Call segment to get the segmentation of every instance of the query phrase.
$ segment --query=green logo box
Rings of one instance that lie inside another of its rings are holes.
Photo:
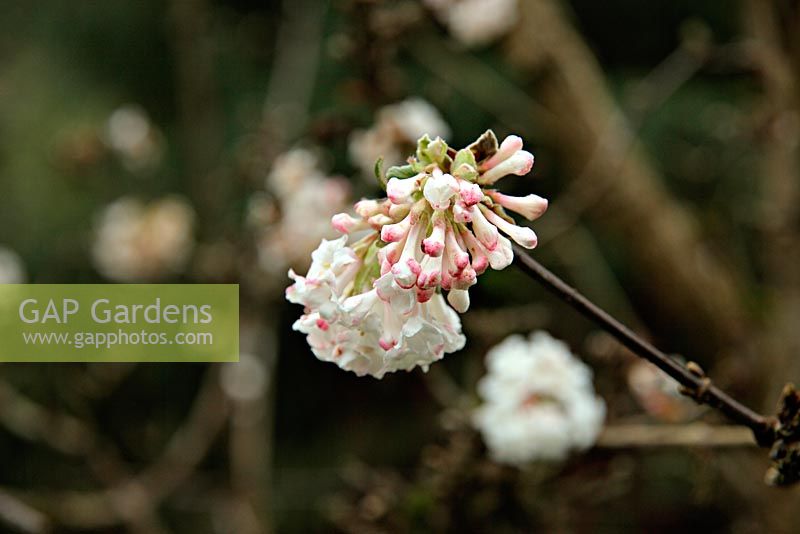
[[[14,284],[0,286],[0,362],[232,362],[239,360],[239,286],[234,284]]]

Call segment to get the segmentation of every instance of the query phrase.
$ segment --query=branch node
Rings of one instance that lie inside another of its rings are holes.
[[[784,387],[778,405],[777,418],[773,426],[774,438],[774,443],[770,452],[770,458],[772,463],[765,476],[765,481],[769,484],[775,486],[787,486],[800,481],[800,393],[796,389],[794,385],[790,383]]]

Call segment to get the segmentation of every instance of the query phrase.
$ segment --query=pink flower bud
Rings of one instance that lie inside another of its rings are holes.
[[[470,208],[473,221],[472,226],[474,233],[478,240],[488,251],[492,251],[496,248],[498,239],[498,229],[488,221],[479,207],[484,207],[481,205],[477,205]]]
[[[381,229],[381,240],[388,243],[400,241],[406,236],[411,226],[412,220],[410,213],[406,218],[399,222],[394,224],[386,224]]]
[[[445,243],[444,243],[446,223],[445,218],[434,216],[433,221],[433,228],[430,236],[424,240],[422,244],[424,253],[435,257],[442,255],[444,249]]]
[[[368,199],[363,199],[355,203],[354,208],[357,214],[364,218],[368,218],[374,215],[381,213],[387,214],[384,206],[384,202]]]
[[[519,197],[511,196],[495,191],[489,191],[487,194],[497,203],[505,208],[518,213],[529,220],[534,220],[540,217],[546,211],[548,204],[547,200],[534,194],[530,194],[524,197]]]
[[[435,288],[422,289],[418,287],[416,290],[416,298],[417,302],[422,303],[428,302],[432,298],[435,293]]]
[[[518,226],[510,223],[483,205],[480,207],[487,220],[505,233],[520,245],[526,248],[531,249],[536,247],[538,240],[537,236],[531,228]]]
[[[346,213],[338,213],[332,217],[331,221],[332,225],[337,232],[344,234],[348,234],[354,231],[367,229],[369,227],[366,221],[362,219],[353,217]]]
[[[472,217],[469,209],[463,201],[457,201],[454,205],[453,209],[453,213],[454,221],[458,223],[467,223],[472,222]]]
[[[387,184],[386,189],[387,195],[390,201],[394,204],[401,204],[410,202],[412,194],[418,189],[420,179],[425,175],[421,174],[414,177],[405,179],[400,179],[395,177],[390,179]]]
[[[467,207],[477,204],[483,199],[484,193],[478,184],[462,181],[460,183],[460,198]]]
[[[446,249],[446,253],[450,262],[454,267],[455,269],[452,274],[460,272],[469,265],[470,260],[469,255],[465,250],[463,250],[456,237],[456,234],[451,226],[448,225],[445,238]]]
[[[480,171],[486,171],[491,169],[500,163],[504,161],[523,148],[523,140],[519,137],[515,135],[510,135],[504,139],[496,153],[491,157],[480,165]]]
[[[442,260],[441,256],[436,257],[430,256],[426,256],[421,265],[421,271],[417,280],[417,286],[423,289],[436,288],[441,282]]]
[[[489,185],[509,174],[513,174],[522,176],[530,172],[534,162],[534,156],[530,153],[523,150],[519,150],[510,157],[496,166],[488,170],[479,176],[478,183],[484,185]]]
[[[409,289],[413,287],[417,284],[418,276],[421,271],[421,266],[415,259],[411,258],[403,261],[399,261],[392,266],[391,272],[397,284],[404,289]]]

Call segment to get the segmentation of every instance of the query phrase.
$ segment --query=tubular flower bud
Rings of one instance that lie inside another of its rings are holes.
[[[348,234],[354,231],[365,230],[371,226],[363,219],[359,218],[355,218],[346,213],[339,213],[332,217],[331,222],[334,229],[341,234]]]
[[[480,165],[480,171],[486,171],[493,168],[499,164],[505,161],[514,154],[521,150],[523,146],[523,140],[518,136],[514,135],[510,135],[503,140],[495,154]]]
[[[509,196],[495,191],[490,191],[486,193],[492,200],[504,208],[518,213],[529,220],[535,220],[545,213],[548,206],[548,200],[533,194],[522,197]]]
[[[477,182],[482,185],[489,185],[493,184],[498,180],[508,175],[512,174],[522,176],[530,172],[534,162],[534,156],[530,153],[523,150],[519,150],[508,158],[480,175]]]
[[[423,251],[428,255],[436,257],[441,256],[444,249],[445,244],[444,244],[446,223],[445,219],[437,213],[434,215],[433,224],[433,229],[429,237],[426,238],[423,242]]]
[[[464,313],[468,310],[470,303],[469,292],[466,290],[453,289],[448,294],[447,300],[457,312]]]
[[[536,235],[533,230],[527,227],[521,227],[510,223],[485,206],[481,205],[480,210],[486,217],[487,220],[505,233],[521,246],[531,249],[536,247],[538,240]]]

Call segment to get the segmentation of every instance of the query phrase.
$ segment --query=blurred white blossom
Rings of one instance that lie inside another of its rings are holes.
[[[106,123],[105,138],[107,144],[121,159],[125,167],[132,171],[142,170],[154,167],[160,162],[163,152],[163,141],[161,132],[152,124],[148,116],[140,107],[133,105],[126,105],[116,109],[109,117]]]
[[[177,197],[167,197],[145,204],[133,197],[123,197],[106,207],[97,220],[92,253],[96,268],[109,279],[124,282],[157,281],[181,272],[185,267],[194,246],[193,232],[195,216],[193,209],[185,200]]]
[[[545,332],[534,332],[528,339],[516,335],[510,337],[489,351],[486,358],[488,373],[479,382],[478,391],[484,403],[474,412],[474,424],[481,432],[492,459],[498,462],[518,465],[534,460],[559,460],[565,458],[570,450],[587,448],[594,443],[601,429],[605,414],[605,403],[594,394],[591,370],[572,355],[566,344],[553,338]]]
[[[18,254],[12,250],[5,247],[0,246],[0,284],[20,284],[26,282],[26,277],[24,263]]]
[[[519,17],[518,8],[518,0],[423,0],[434,11],[438,19],[446,26],[453,37],[466,46],[475,47],[489,44],[509,32],[517,22]]]
[[[317,159],[311,151],[304,149],[292,149],[277,158],[267,179],[267,187],[274,195],[274,199],[260,192],[252,197],[248,209],[248,222],[255,228],[260,266],[269,273],[284,273],[289,266],[302,269],[308,266],[310,252],[318,246],[322,238],[336,236],[330,225],[330,217],[345,208],[350,199],[350,186],[346,179],[326,176],[319,168]]]
[[[230,398],[240,402],[250,402],[261,398],[265,394],[269,380],[269,372],[264,361],[249,353],[241,353],[238,362],[227,363],[222,366],[220,378],[222,388]]]
[[[403,101],[383,107],[378,111],[375,124],[367,130],[356,130],[351,136],[349,142],[349,153],[354,164],[360,168],[364,176],[373,177],[376,160],[382,157],[387,166],[402,164],[406,155],[412,151],[417,139],[427,134],[433,137],[439,136],[445,138],[450,136],[450,128],[433,105],[420,98],[410,98]]]

